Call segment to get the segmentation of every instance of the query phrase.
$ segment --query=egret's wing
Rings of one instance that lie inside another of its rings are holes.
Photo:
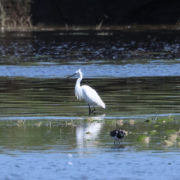
[[[100,97],[94,89],[86,85],[82,85],[84,86],[80,86],[82,87],[82,91],[84,96],[84,98],[88,103],[100,106],[100,107],[105,108],[105,104],[104,103]]]

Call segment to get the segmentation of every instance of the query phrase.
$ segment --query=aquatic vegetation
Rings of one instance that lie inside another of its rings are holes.
[[[157,133],[157,130],[151,130],[150,132],[149,130],[149,135],[157,135],[158,131]]]
[[[150,140],[150,137],[145,135],[140,135],[142,136],[138,136],[137,141],[137,142],[142,143],[149,144]]]
[[[179,143],[180,142],[178,142],[180,138],[179,135],[178,131],[172,129],[170,130],[166,130],[165,132],[166,136],[165,137],[164,144],[167,146],[172,146]]]
[[[157,118],[156,123],[160,124],[165,123],[169,123],[173,121],[175,119],[171,116],[167,116],[169,117]]]
[[[159,128],[160,126],[160,124],[155,124],[154,126],[155,128]]]
[[[168,136],[172,134],[178,133],[177,132],[177,131],[173,129],[167,129],[169,130],[165,130],[165,135]]]

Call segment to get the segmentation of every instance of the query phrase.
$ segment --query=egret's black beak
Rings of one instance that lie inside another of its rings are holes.
[[[76,73],[75,73],[71,75],[66,77],[68,79],[76,75]]]

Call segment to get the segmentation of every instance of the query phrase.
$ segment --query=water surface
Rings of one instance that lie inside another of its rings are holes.
[[[124,31],[102,31],[64,32],[60,31],[46,32],[30,32],[26,33],[16,32],[1,33],[0,56],[0,162],[1,175],[0,179],[104,179],[170,179],[179,179],[180,129],[180,91],[179,50],[180,38],[178,31],[151,31],[132,32]],[[95,88],[106,104],[106,110],[97,108],[96,113],[89,116],[86,102],[78,102],[74,95],[75,79],[65,79],[67,75],[74,73],[80,67],[84,74],[83,84],[87,84]],[[114,145],[113,139],[109,136],[109,132],[116,128],[123,128],[129,133],[121,142]]]
[[[68,74],[81,67],[86,76],[91,78],[102,77],[115,78],[124,77],[165,76],[179,76],[180,45],[179,31],[154,31],[149,31],[134,32],[120,31],[106,31],[102,32],[90,31],[85,31],[74,33],[66,31],[64,32],[55,31],[51,32],[32,32],[24,33],[18,32],[12,33],[9,32],[0,34],[1,43],[0,48],[1,52],[0,59],[0,76],[7,77],[17,77],[40,78],[63,78]]]

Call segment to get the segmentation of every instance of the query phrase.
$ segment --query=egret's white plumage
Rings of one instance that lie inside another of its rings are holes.
[[[97,106],[105,109],[105,104],[102,100],[98,94],[94,89],[87,85],[83,85],[81,86],[80,84],[83,77],[83,75],[80,69],[78,70],[77,70],[75,74],[79,75],[79,77],[76,82],[75,89],[75,96],[76,96],[78,100],[83,100],[87,102],[89,106],[89,113],[91,113],[92,112],[90,108],[90,106],[94,106],[93,107]]]

